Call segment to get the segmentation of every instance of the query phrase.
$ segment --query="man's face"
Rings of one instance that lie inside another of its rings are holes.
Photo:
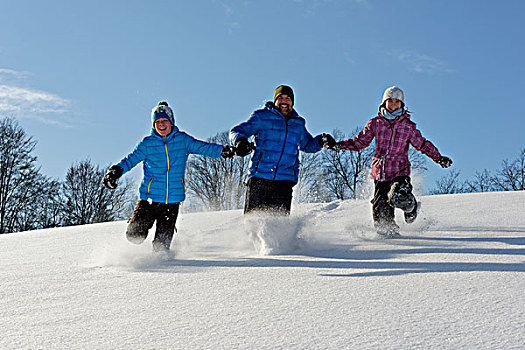
[[[161,136],[166,136],[170,134],[173,128],[173,126],[170,121],[166,118],[160,118],[155,121],[155,129],[157,133]]]
[[[285,116],[291,112],[293,105],[293,101],[288,95],[282,94],[276,99],[275,104],[275,106],[279,109],[281,113]]]

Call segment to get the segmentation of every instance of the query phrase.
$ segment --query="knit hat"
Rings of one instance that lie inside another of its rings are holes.
[[[151,116],[152,118],[152,123],[155,124],[155,121],[159,119],[164,118],[168,119],[173,125],[175,125],[174,116],[174,114],[172,110],[168,105],[167,101],[162,101],[158,103],[158,105],[153,108]]]
[[[281,85],[275,89],[273,101],[275,103],[279,96],[284,94],[285,95],[289,96],[291,98],[293,105],[294,103],[294,94],[292,88],[288,86],[284,85]]]
[[[383,97],[381,105],[383,105],[387,99],[396,99],[401,101],[404,107],[404,94],[402,90],[398,87],[397,86],[393,86],[386,89],[383,95]]]

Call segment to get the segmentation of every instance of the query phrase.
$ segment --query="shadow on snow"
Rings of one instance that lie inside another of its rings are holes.
[[[329,277],[356,277],[393,276],[420,273],[463,272],[525,272],[525,263],[471,262],[413,262],[377,261],[392,259],[399,255],[432,254],[451,254],[478,255],[482,256],[503,255],[525,256],[525,249],[521,248],[504,249],[441,247],[424,247],[400,249],[352,250],[353,245],[340,245],[321,250],[306,249],[295,252],[290,255],[277,255],[265,257],[256,257],[213,259],[166,260],[156,266],[142,267],[141,271],[170,272],[197,272],[198,269],[231,267],[240,268],[306,268],[324,270],[342,270],[349,269],[374,271],[361,271],[353,273],[336,273],[332,271],[320,271],[318,276]],[[417,240],[422,241],[498,242],[518,246],[525,245],[525,237],[494,237],[458,238],[424,237],[417,236]],[[301,256],[311,258],[330,259],[328,260],[306,260],[297,258]],[[390,242],[397,242],[410,243],[410,240],[399,239]]]

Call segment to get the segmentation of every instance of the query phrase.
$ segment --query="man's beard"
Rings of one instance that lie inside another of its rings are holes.
[[[287,104],[283,103],[281,103],[278,107],[282,114],[287,114],[291,112],[291,106]]]

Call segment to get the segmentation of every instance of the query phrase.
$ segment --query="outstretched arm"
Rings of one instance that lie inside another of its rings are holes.
[[[372,124],[372,120],[370,120],[362,131],[351,139],[344,140],[337,143],[337,147],[342,150],[359,151],[369,146],[374,139],[375,135]]]
[[[448,157],[442,156],[437,148],[433,143],[423,137],[421,133],[418,129],[415,129],[413,135],[410,140],[411,145],[416,149],[430,158],[436,163],[440,165],[443,168],[449,168],[452,164],[452,160]]]
[[[428,140],[423,137],[421,133],[418,129],[414,129],[414,131],[410,139],[410,143],[414,148],[433,160],[433,161],[437,161],[441,156],[441,155],[437,148]]]
[[[321,135],[314,137],[307,131],[305,127],[303,127],[302,135],[300,140],[299,149],[304,152],[309,153],[315,153],[321,150],[322,148],[322,139]]]
[[[117,164],[111,166],[103,177],[102,182],[105,187],[109,189],[113,189],[117,188],[117,180],[126,172],[130,170],[140,162],[145,159],[145,154],[143,150],[142,141],[135,148],[132,152],[125,157]]]
[[[259,119],[255,111],[247,121],[240,124],[232,128],[229,135],[231,144],[234,145],[242,138],[248,139],[252,136],[258,133],[259,129]]]
[[[213,143],[209,143],[204,141],[198,140],[189,135],[185,134],[187,138],[188,152],[191,154],[197,154],[202,155],[213,158],[221,158],[221,153],[223,149],[223,145]]]
[[[123,169],[123,174],[129,171],[134,168],[137,164],[146,159],[146,153],[145,153],[143,141],[141,141],[135,148],[134,150],[125,157],[119,162],[120,163],[115,164]]]

